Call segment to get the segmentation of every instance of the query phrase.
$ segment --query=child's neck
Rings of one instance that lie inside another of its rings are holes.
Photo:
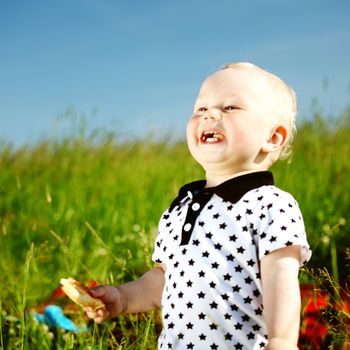
[[[207,172],[206,175],[206,188],[218,186],[219,185],[226,181],[239,176],[255,172],[262,171],[261,169],[257,169],[255,170],[251,170],[243,171],[235,173],[227,174],[211,174]]]
[[[229,174],[210,174],[206,173],[206,178],[207,182],[205,186],[206,187],[214,187],[219,185],[226,181],[234,178],[239,176],[255,172],[258,170],[248,170],[246,171],[242,171],[237,173]]]

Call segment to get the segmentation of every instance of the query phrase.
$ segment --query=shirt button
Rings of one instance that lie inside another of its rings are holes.
[[[184,231],[188,232],[188,230],[189,232],[192,226],[190,223],[186,223],[188,224],[185,224],[184,229]]]
[[[192,206],[192,210],[194,211],[198,211],[200,208],[200,204],[198,203],[194,203]]]

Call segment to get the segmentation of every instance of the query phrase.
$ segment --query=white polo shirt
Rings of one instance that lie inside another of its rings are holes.
[[[164,213],[159,224],[159,231],[152,260],[166,265],[165,284],[162,296],[162,316],[164,328],[158,342],[158,349],[248,349],[264,349],[267,342],[267,332],[263,314],[259,262],[264,256],[277,249],[292,245],[300,245],[301,253],[300,265],[304,264],[311,256],[301,213],[297,203],[291,195],[275,187],[273,183],[273,175],[269,172],[257,172],[234,178],[214,188],[205,188],[206,180],[198,181],[186,185],[180,189],[179,195]]]

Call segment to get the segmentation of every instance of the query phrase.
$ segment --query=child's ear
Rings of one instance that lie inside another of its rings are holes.
[[[262,147],[262,151],[267,153],[274,152],[282,148],[285,144],[287,139],[288,133],[287,129],[283,126],[281,125],[274,129],[272,134],[268,140],[266,140]]]

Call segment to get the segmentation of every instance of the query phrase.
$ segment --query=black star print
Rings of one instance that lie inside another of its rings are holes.
[[[233,338],[232,334],[228,333],[226,333],[225,336],[225,340],[232,340],[232,336]]]
[[[207,257],[205,258],[209,257],[209,252],[207,251],[202,253],[202,257]]]
[[[251,209],[247,209],[246,212],[247,215],[251,215],[253,213]]]
[[[251,333],[247,334],[248,339],[254,339],[255,337],[254,333],[250,332]]]
[[[177,235],[175,235],[174,238],[175,241],[178,240],[179,236]]]
[[[246,284],[251,284],[253,282],[252,278],[248,276],[248,277],[244,279]]]
[[[225,229],[227,226],[227,224],[225,223],[223,223],[219,225],[220,229]]]
[[[226,320],[230,320],[231,318],[233,316],[227,313],[224,315],[224,316]]]
[[[183,298],[183,294],[184,296],[183,292],[179,292],[178,295],[179,300],[180,299]]]
[[[246,304],[250,304],[251,303],[253,299],[251,297],[247,296],[248,297],[244,298],[244,303]]]
[[[202,311],[202,313],[198,314],[198,318],[203,320],[204,318],[205,320],[205,315]]]
[[[249,266],[253,267],[255,263],[253,259],[249,259],[251,260],[247,261],[248,266]]]
[[[193,349],[194,347],[193,343],[189,343],[188,345],[187,343],[187,349]]]
[[[246,226],[242,226],[242,231],[244,232],[248,232],[248,227]]]
[[[218,345],[214,343],[210,345],[210,348],[214,350],[218,349]]]
[[[262,309],[260,308],[256,309],[254,311],[256,315],[262,315],[263,313]]]
[[[209,285],[211,288],[215,288],[216,286],[217,285],[213,282],[210,282]]]
[[[271,243],[276,241],[277,239],[277,237],[275,236],[271,236],[270,240],[269,240]]]
[[[178,335],[178,339],[183,339],[184,338],[184,334],[180,333]]]
[[[194,243],[192,244],[198,246],[200,243],[198,239],[194,240],[193,241],[192,243]]]
[[[191,308],[192,310],[193,304],[192,302],[188,302],[186,305],[189,310]]]
[[[265,215],[263,214],[262,213],[259,217],[261,220],[265,218]]]
[[[189,263],[190,266],[193,266],[195,262],[193,259],[190,259],[188,263]]]
[[[236,330],[242,330],[243,325],[237,322],[238,323],[234,326]]]
[[[213,309],[217,309],[218,305],[214,300],[213,302],[209,304],[212,310]]]
[[[220,250],[221,250],[222,246],[220,243],[218,243],[214,245],[215,249]]]
[[[210,210],[213,208],[213,205],[211,204],[207,207],[209,211]]]
[[[230,254],[226,256],[227,260],[230,261],[234,261],[234,256],[231,254]]]
[[[238,306],[236,305],[231,305],[230,307],[232,311],[238,311]]]
[[[187,280],[187,285],[188,287],[192,287],[193,283],[193,282],[189,280],[188,282]]]
[[[285,246],[291,246],[293,243],[291,241],[287,241],[285,244]]]
[[[264,231],[260,236],[261,239],[264,239],[267,235]]]
[[[240,285],[236,285],[233,287],[232,288],[234,292],[239,292],[241,288],[241,287],[238,286]]]
[[[279,211],[281,212],[279,213],[285,213],[285,210],[281,208]]]
[[[221,295],[221,296],[223,300],[228,300],[229,299],[229,295],[226,293],[224,294]]]
[[[258,324],[254,324],[256,325],[252,325],[254,326],[252,327],[254,331],[258,332],[261,328]]]
[[[220,217],[219,213],[217,213],[213,215],[213,219],[218,219]]]
[[[229,236],[230,240],[231,241],[235,242],[237,240],[237,236],[233,234],[234,235]]]
[[[199,335],[199,339],[204,341],[205,339],[206,341],[206,335],[204,335],[203,333]]]
[[[180,312],[178,316],[179,316],[180,319],[184,318],[183,317],[183,313]]]
[[[168,343],[168,349],[172,349],[172,344],[170,343]]]
[[[231,211],[233,209],[233,205],[229,205],[227,208],[228,211]]]
[[[168,324],[168,328],[171,329],[175,328],[174,327],[174,323],[172,322]]]
[[[203,271],[199,271],[201,272],[198,272],[199,277],[205,277],[205,272]]]
[[[235,271],[240,273],[241,272],[243,271],[243,268],[239,265],[235,267]]]
[[[242,217],[241,215],[237,215],[236,218],[237,221],[240,221]]]
[[[273,207],[273,204],[271,203],[267,205],[267,208],[270,209]]]
[[[182,254],[185,255],[187,253],[187,249],[185,248],[182,250]]]
[[[197,294],[199,299],[204,299],[205,295],[205,293],[201,292]]]
[[[163,219],[167,220],[169,217],[169,215],[168,214],[164,214],[163,217]]]
[[[283,227],[282,225],[280,229],[283,231],[286,231],[287,229],[287,227],[283,225]]]
[[[261,201],[263,198],[263,196],[260,196],[256,198],[258,199],[256,200]]]
[[[209,232],[205,234],[206,238],[211,239],[212,238],[212,234],[213,233]]]
[[[211,266],[213,269],[217,269],[219,266],[220,265],[216,262],[215,262],[211,264]]]
[[[210,329],[212,330],[216,330],[217,329],[217,325],[215,323],[211,323],[213,324],[210,324]]]
[[[237,249],[237,253],[243,254],[245,250],[242,246],[238,248]]]
[[[242,317],[242,321],[247,322],[249,322],[250,318],[248,315],[243,315]]]
[[[186,324],[187,329],[193,329],[193,324],[190,322]]]
[[[223,274],[224,280],[228,280],[228,281],[233,277],[228,273],[224,275]]]
[[[183,277],[184,276],[184,272],[183,269],[180,273],[180,276]]]
[[[243,345],[239,343],[237,343],[234,345],[236,350],[242,350],[243,349]]]
[[[203,221],[199,221],[198,224],[199,226],[203,227],[205,223]]]

